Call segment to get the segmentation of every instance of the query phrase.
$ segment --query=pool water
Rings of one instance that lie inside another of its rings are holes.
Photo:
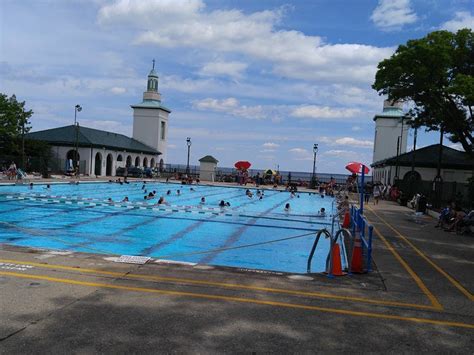
[[[323,198],[316,194],[300,193],[293,197],[287,192],[265,189],[263,199],[256,198],[256,188],[250,188],[254,195],[251,199],[245,195],[245,188],[226,187],[202,185],[195,186],[153,182],[143,183],[132,182],[128,184],[107,183],[53,184],[48,190],[45,185],[36,185],[31,189],[26,185],[0,187],[0,243],[21,246],[104,254],[149,256],[154,258],[205,264],[298,273],[306,273],[306,263],[317,231],[323,228],[331,229],[333,199],[329,197]],[[323,271],[330,242],[323,238],[319,243],[312,265],[312,271]],[[151,191],[156,191],[156,198],[144,201],[144,196]],[[315,216],[322,206],[328,212],[326,217]],[[156,205],[159,196],[164,196],[167,205]],[[229,202],[231,207],[222,208],[218,206],[221,200]],[[288,202],[291,207],[288,213],[284,209]],[[206,203],[200,204],[201,197],[205,197]],[[126,195],[129,203],[121,202]],[[115,202],[106,202],[110,198]]]

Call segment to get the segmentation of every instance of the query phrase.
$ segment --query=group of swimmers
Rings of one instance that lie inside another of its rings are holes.
[[[256,192],[256,197],[260,200],[262,200],[264,196],[264,192],[259,190],[258,188]],[[245,193],[247,197],[252,198],[253,198],[253,194],[248,188]]]

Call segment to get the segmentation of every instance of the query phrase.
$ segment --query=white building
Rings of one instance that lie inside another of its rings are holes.
[[[161,96],[158,90],[158,77],[153,68],[148,76],[147,91],[143,92],[143,102],[131,106],[133,110],[133,139],[121,134],[73,125],[61,127],[26,134],[26,139],[43,140],[52,146],[51,152],[56,166],[55,170],[64,172],[69,161],[73,162],[74,167],[78,166],[81,174],[93,176],[115,176],[117,168],[130,167],[151,168],[163,166],[166,152],[168,132],[168,116],[171,111],[161,104]]]
[[[444,146],[440,150],[440,145],[436,144],[406,153],[409,118],[403,113],[401,104],[384,101],[383,113],[375,115],[375,136],[372,169],[373,181],[392,185],[396,179],[407,181],[411,177],[416,181],[433,181],[438,174],[438,164],[440,168],[440,177],[445,182],[456,182],[465,184],[468,178],[473,177],[474,160],[466,153]]]

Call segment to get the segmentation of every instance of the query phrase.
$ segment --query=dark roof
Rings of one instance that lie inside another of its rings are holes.
[[[472,170],[474,167],[474,158],[470,157],[468,153],[456,150],[443,145],[442,152],[441,167],[443,168],[465,170]],[[438,164],[440,144],[435,144],[415,150],[415,166],[420,167],[437,168]],[[398,166],[411,166],[414,152],[412,151],[407,153],[401,154],[398,158]],[[388,166],[397,164],[397,157],[395,156],[371,164],[372,167]]]
[[[156,150],[134,139],[121,134],[105,131],[80,126],[77,135],[77,144],[81,147],[91,147],[105,148],[117,150],[125,150],[131,152],[154,154],[162,154]],[[70,125],[46,130],[28,133],[25,137],[28,139],[39,140],[44,141],[52,145],[57,145],[74,146],[76,143],[76,129],[74,125]]]
[[[160,100],[143,100],[141,103],[129,106],[132,108],[136,108],[155,109],[161,109],[169,113],[171,113],[171,110],[162,105]]]
[[[218,160],[213,157],[214,156],[208,155],[198,160],[201,162],[217,163],[216,164],[218,163]]]

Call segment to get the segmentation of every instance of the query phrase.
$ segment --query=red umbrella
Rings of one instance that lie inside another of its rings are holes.
[[[351,172],[357,174],[361,173],[362,171],[362,166],[364,169],[364,173],[366,176],[369,172],[370,171],[368,167],[361,163],[357,162],[350,162],[345,168]]]
[[[250,162],[246,161],[239,161],[234,164],[235,168],[236,168],[240,170],[246,170],[250,168],[251,164]]]

